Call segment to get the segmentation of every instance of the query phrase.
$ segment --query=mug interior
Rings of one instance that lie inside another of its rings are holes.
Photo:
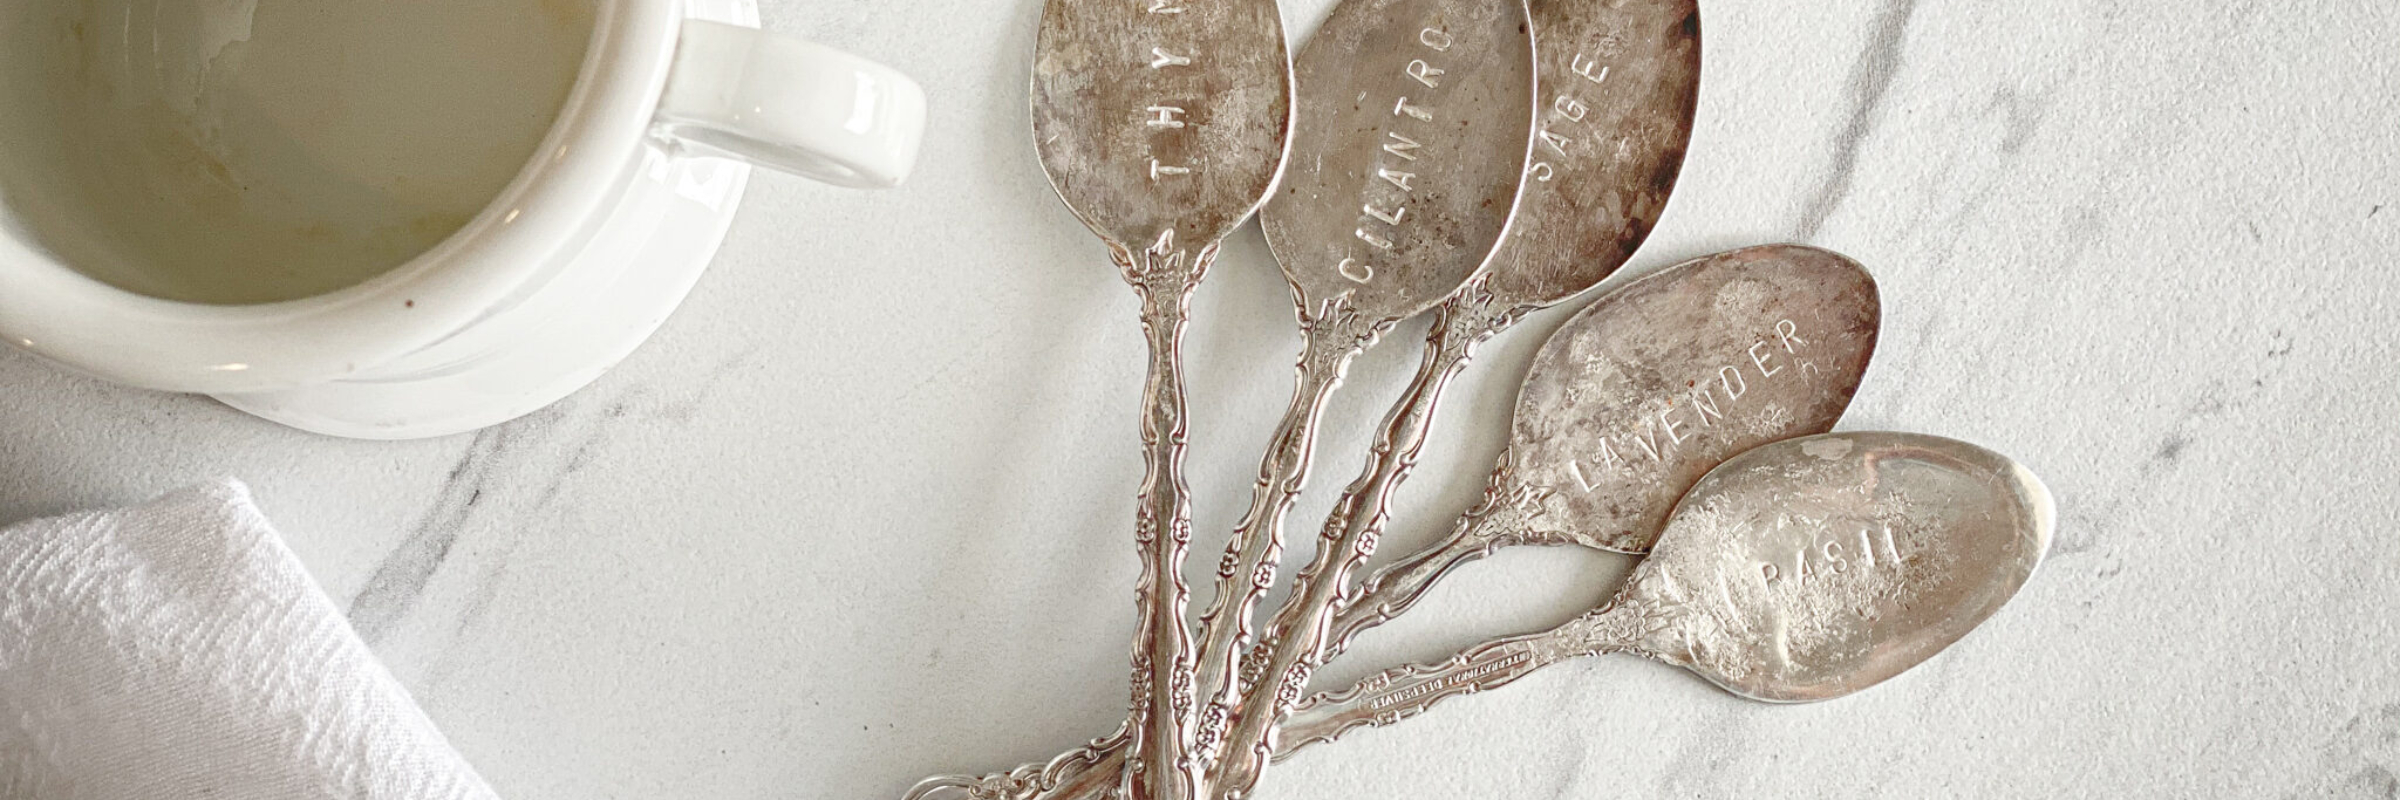
[[[528,162],[559,115],[592,40],[600,0],[478,0],[468,3],[377,0],[207,0],[174,4],[126,0],[15,0],[0,15],[0,234],[25,238],[79,272],[125,290],[166,300],[217,305],[269,303],[311,297],[358,284],[405,263],[455,233],[492,202]]]

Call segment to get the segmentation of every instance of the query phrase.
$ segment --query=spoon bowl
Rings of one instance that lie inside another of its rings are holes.
[[[1533,540],[1637,554],[1648,552],[1674,503],[1704,474],[1734,455],[1768,442],[1832,429],[1856,392],[1880,335],[1880,302],[1873,278],[1858,263],[1830,251],[1798,245],[1769,245],[1732,251],[1663,270],[1607,294],[1577,315],[1538,352],[1518,399],[1510,451],[1515,483],[1527,490],[1526,535]]]
[[[1964,442],[1904,433],[1845,433],[1781,442],[1742,454],[1704,477],[1678,507],[1656,549],[1631,578],[1619,606],[1645,606],[1668,626],[1641,642],[1644,654],[1692,670],[1735,694],[1769,702],[1808,702],[1843,696],[1896,676],[1953,644],[2000,608],[2030,577],[2048,549],[2056,514],[2048,491],[2033,474],[2004,456]]]

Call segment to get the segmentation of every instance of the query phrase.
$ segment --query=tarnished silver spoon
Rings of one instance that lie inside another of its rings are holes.
[[[1256,777],[1246,753],[1220,750],[1244,688],[1238,663],[1252,638],[1254,607],[1275,582],[1280,560],[1283,520],[1306,477],[1317,420],[1351,360],[1401,321],[1434,307],[1479,273],[1508,225],[1526,170],[1534,116],[1534,47],[1524,0],[1342,0],[1295,61],[1298,96],[1291,171],[1260,215],[1267,241],[1293,287],[1304,341],[1292,402],[1266,450],[1250,504],[1234,532],[1218,573],[1217,594],[1202,619],[1198,681],[1206,705],[1199,717],[1194,750],[1205,761],[1221,754],[1230,762],[1212,767],[1209,780],[1239,795]]]
[[[1880,318],[1872,280],[1854,261],[1814,248],[1769,245],[1679,264],[1609,292],[1565,323],[1538,354],[1521,399],[1514,457],[1503,456],[1499,497],[1533,498],[1546,491],[1581,493],[1587,481],[1610,475],[1614,502],[1596,505],[1565,496],[1555,510],[1535,507],[1501,517],[1489,500],[1467,516],[1471,533],[1427,551],[1435,562],[1454,563],[1485,552],[1479,542],[1584,542],[1638,540],[1646,549],[1680,496],[1709,469],[1743,450],[1775,440],[1830,430],[1856,390],[1867,364]],[[1091,798],[1104,793],[1124,767],[1122,750],[1077,751],[1005,773],[928,779],[906,796],[911,800],[1006,800]],[[1632,454],[1622,473],[1599,473],[1613,447]],[[1575,525],[1591,525],[1611,536],[1573,539]],[[1662,415],[1673,424],[1665,439],[1657,431]],[[1653,457],[1642,440],[1663,444]],[[1577,460],[1594,465],[1588,476]]]
[[[1327,628],[1354,571],[1372,555],[1389,518],[1389,504],[1425,445],[1442,392],[1467,364],[1481,343],[1511,327],[1527,314],[1590,290],[1626,262],[1652,229],[1668,200],[1690,136],[1700,73],[1699,12],[1696,0],[1621,3],[1608,0],[1537,0],[1530,5],[1544,115],[1515,220],[1484,274],[1439,307],[1418,374],[1380,426],[1365,467],[1325,519],[1315,557],[1298,575],[1292,591],[1250,659],[1261,678],[1249,685],[1231,746],[1250,748],[1253,763],[1271,752],[1270,732],[1299,698],[1315,668],[1334,655]]]
[[[2050,495],[2034,475],[2008,458],[1968,443],[1919,434],[1870,432],[1826,434],[1770,444],[1735,457],[1704,477],[1679,504],[1653,550],[1609,603],[1551,631],[1479,644],[1438,665],[1398,669],[1369,678],[1338,694],[1316,696],[1284,728],[1292,748],[1336,738],[1349,729],[1406,720],[1445,698],[1497,688],[1564,659],[1627,651],[1691,670],[1737,695],[1772,702],[1808,702],[1840,697],[1880,683],[1934,656],[1992,615],[2029,579],[2050,546],[2055,514]]]
[[[1199,789],[1200,764],[1190,757],[1194,702],[1194,658],[1184,614],[1189,595],[1180,572],[1189,539],[1189,498],[1181,471],[1186,429],[1180,350],[1191,298],[1226,236],[1260,206],[1276,180],[1288,149],[1294,94],[1286,40],[1275,0],[1122,0],[1118,2],[1047,0],[1037,37],[1031,92],[1035,146],[1055,190],[1073,212],[1106,241],[1112,257],[1139,296],[1150,357],[1140,425],[1147,467],[1138,505],[1136,535],[1141,551],[1130,717],[1125,729],[1103,741],[1120,741],[1137,754],[1125,776],[1127,796],[1144,800],[1186,800]]]

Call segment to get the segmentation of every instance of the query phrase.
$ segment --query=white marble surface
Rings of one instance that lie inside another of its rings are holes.
[[[1790,239],[1846,251],[1879,273],[1887,309],[1884,344],[1847,427],[1914,429],[1980,441],[2032,464],[2060,496],[2063,526],[2054,558],[2009,608],[1958,647],[1889,685],[1831,704],[1779,708],[1734,700],[1684,673],[1628,658],[1572,665],[1296,759],[1270,773],[1262,797],[2400,796],[2400,493],[2394,493],[2400,309],[2399,9],[2385,0],[2027,0],[2013,3],[1740,1],[1705,5],[1706,92],[1682,188],[1634,271],[1740,245]],[[399,444],[335,441],[278,429],[204,400],[112,388],[0,352],[0,520],[136,500],[217,474],[243,477],[381,654],[501,792],[510,797],[881,798],[929,772],[1004,768],[1105,731],[1122,713],[1140,355],[1133,300],[1093,242],[1051,198],[1028,147],[1023,94],[1037,0],[768,0],[767,24],[886,59],[925,79],[938,108],[920,172],[905,190],[867,195],[762,175],[716,268],[653,342],[597,385],[539,416],[473,437]],[[1253,228],[1239,235],[1201,295],[1191,351],[1200,576],[1243,502],[1296,349],[1285,290]],[[1599,554],[1512,553],[1461,575],[1423,610],[1328,671],[1336,677],[1555,621],[1602,596],[1624,564]],[[1471,500],[1499,439],[1512,384],[1555,313],[1498,345],[1455,398],[1386,552],[1427,540]],[[1352,471],[1367,428],[1415,358],[1403,345],[1371,354],[1335,407],[1306,521]],[[1329,3],[1297,0],[1285,12],[1304,35]]]

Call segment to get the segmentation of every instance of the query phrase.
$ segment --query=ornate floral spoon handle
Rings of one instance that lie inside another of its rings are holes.
[[[1243,717],[1235,726],[1228,741],[1272,748],[1263,728],[1298,698],[1296,687],[1305,687],[1306,675],[1319,663],[1327,612],[1354,568],[1372,553],[1393,493],[1415,464],[1427,440],[1435,410],[1446,387],[1465,368],[1476,346],[1504,327],[1513,313],[1492,314],[1487,303],[1453,301],[1440,306],[1421,366],[1405,395],[1387,414],[1377,432],[1365,472],[1348,487],[1325,522],[1315,558],[1298,576],[1292,598],[1279,610],[1241,676]],[[1228,782],[1253,782],[1266,753],[1226,753]],[[1462,291],[1466,296],[1489,299],[1474,283]]]
[[[1504,450],[1486,493],[1479,505],[1459,518],[1449,536],[1372,573],[1342,602],[1330,626],[1327,647],[1321,662],[1329,662],[1343,653],[1358,635],[1401,616],[1418,602],[1447,574],[1462,565],[1490,555],[1502,547],[1524,543],[1526,527],[1523,511],[1511,501],[1511,455]]]
[[[1183,618],[1190,592],[1181,572],[1190,539],[1190,496],[1183,474],[1187,424],[1181,350],[1192,296],[1219,249],[1213,243],[1187,260],[1185,252],[1172,250],[1171,232],[1157,247],[1118,261],[1140,297],[1149,357],[1140,426],[1146,469],[1139,495],[1135,538],[1142,557],[1137,585],[1137,619],[1130,690],[1134,722],[1156,746],[1150,769],[1169,768],[1188,758],[1187,720],[1195,699],[1192,642]],[[1158,797],[1190,797],[1189,788]]]
[[[1292,401],[1264,457],[1250,506],[1235,530],[1219,568],[1215,599],[1200,619],[1202,632],[1198,647],[1195,682],[1207,695],[1196,723],[1194,750],[1203,760],[1211,757],[1227,732],[1242,686],[1239,664],[1245,647],[1254,639],[1252,621],[1257,604],[1273,586],[1281,561],[1284,520],[1305,482],[1315,444],[1315,430],[1329,398],[1339,386],[1349,363],[1393,323],[1341,315],[1303,319],[1306,346],[1297,364],[1297,379]]]
[[[1504,686],[1560,660],[1621,650],[1630,645],[1611,606],[1591,613],[1566,626],[1551,631],[1496,640],[1477,645],[1437,664],[1396,668],[1363,680],[1340,692],[1312,696],[1283,724],[1276,759],[1312,744],[1334,741],[1346,732],[1362,727],[1379,727],[1414,717],[1442,700]]]
[[[1310,745],[1332,741],[1353,728],[1391,724],[1418,714],[1440,700],[1502,686],[1556,660],[1617,649],[1606,642],[1577,642],[1566,638],[1572,634],[1587,637],[1597,627],[1581,620],[1555,631],[1487,642],[1439,664],[1392,669],[1337,693],[1312,696],[1285,725],[1273,757],[1277,762]],[[1126,763],[1123,749],[1083,749],[1051,761],[976,778],[957,776],[928,779],[910,792],[904,800],[1096,800],[1105,796]]]

